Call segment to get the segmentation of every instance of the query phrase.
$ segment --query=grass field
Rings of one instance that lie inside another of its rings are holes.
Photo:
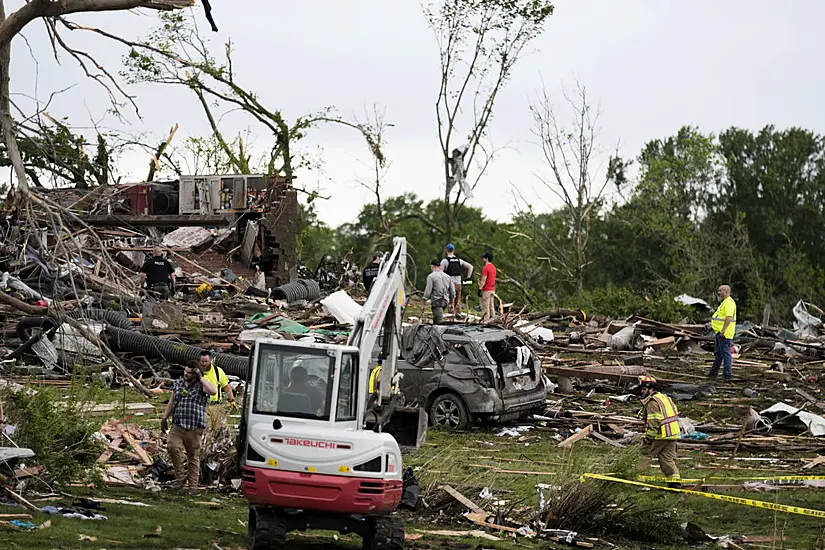
[[[570,450],[558,448],[558,433],[539,424],[519,438],[495,435],[498,428],[478,426],[468,433],[452,434],[431,429],[424,447],[405,458],[405,466],[412,466],[421,483],[424,501],[431,507],[403,512],[409,534],[442,529],[467,530],[478,529],[461,515],[466,508],[446,497],[437,486],[448,483],[491,512],[498,508],[505,516],[527,520],[533,516],[539,502],[537,483],[558,486],[576,482],[583,473],[629,472],[639,456],[636,448],[618,449],[590,439],[580,441]],[[141,507],[118,504],[103,504],[107,521],[88,521],[36,514],[32,521],[38,525],[51,518],[51,528],[23,532],[1,524],[1,548],[39,549],[162,548],[246,548],[247,507],[242,497],[205,492],[199,497],[163,493],[157,494],[141,489],[90,489],[71,487],[62,489],[72,495],[138,501],[151,506]],[[681,522],[691,521],[713,535],[739,535],[786,538],[785,542],[746,544],[743,548],[778,548],[802,550],[825,548],[825,520],[707,499],[697,496],[589,481],[623,507],[640,512],[646,523],[632,523],[624,532],[622,524],[607,524],[596,517],[585,528],[624,549],[651,548],[661,549],[690,547],[685,542],[650,542],[638,531],[673,532]],[[408,544],[408,548],[562,548],[566,546],[519,537],[516,542],[505,533],[490,532],[505,540],[498,542],[477,539],[427,535]],[[767,492],[727,491],[723,494],[820,510],[825,510],[825,488]],[[678,461],[683,477],[703,477],[715,469],[723,475],[730,454],[683,450]],[[312,532],[290,534],[290,549],[360,548],[358,537]],[[779,475],[771,464],[747,461],[748,475]],[[156,413],[131,419],[141,424],[155,429],[162,407],[161,398],[155,398]],[[688,404],[683,409],[695,419],[723,413]],[[479,498],[480,491],[486,487],[504,504],[496,507]],[[123,392],[99,392],[94,397],[101,403],[124,398]],[[0,513],[20,513],[26,510],[0,504]],[[69,505],[69,500],[34,502],[38,505]],[[782,473],[818,474],[817,470],[801,472],[797,468]],[[144,397],[126,394],[128,401],[146,401]],[[724,413],[734,418],[740,413],[725,409]],[[742,450],[739,457],[754,456]],[[659,470],[651,468],[647,473],[656,474]]]

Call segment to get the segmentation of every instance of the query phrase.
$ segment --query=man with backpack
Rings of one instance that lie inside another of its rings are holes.
[[[463,281],[462,274],[462,270],[467,269],[467,279],[470,281],[473,273],[473,265],[461,259],[455,255],[455,248],[454,244],[450,243],[445,246],[445,257],[441,262],[441,270],[451,277],[455,290],[455,296],[450,304],[450,312],[456,315],[460,315],[461,311],[461,298]]]

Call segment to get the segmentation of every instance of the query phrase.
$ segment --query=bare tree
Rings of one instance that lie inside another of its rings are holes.
[[[71,47],[58,30],[57,21],[66,21],[64,16],[86,12],[109,12],[145,8],[160,10],[171,10],[193,5],[193,0],[46,0],[29,0],[15,11],[7,15],[4,1],[0,0],[0,123],[3,143],[16,180],[9,194],[7,205],[16,207],[18,224],[13,228],[17,233],[25,236],[26,248],[30,245],[41,253],[43,258],[50,258],[62,265],[71,265],[78,256],[95,248],[111,279],[128,281],[128,277],[112,258],[98,235],[74,212],[56,203],[32,188],[28,180],[29,176],[17,141],[21,126],[16,122],[11,112],[10,77],[12,42],[33,21],[42,21],[48,31],[55,57],[62,53],[67,54],[78,63],[87,76],[105,87],[115,109],[118,94],[138,109],[132,98],[125,93],[115,78],[88,52]],[[120,361],[102,341],[77,320],[67,316],[58,304],[48,308],[37,308],[37,314],[44,314],[71,325],[87,339],[96,344],[122,375],[138,389],[150,395],[149,391],[127,371]],[[39,238],[42,227],[48,228],[56,238],[51,248]],[[80,238],[69,230],[69,223],[73,227],[83,227],[85,235]],[[23,308],[3,294],[4,301],[32,314],[30,306]],[[69,269],[68,282],[76,290],[76,274]],[[38,117],[39,112],[30,115],[22,114],[24,123]]]
[[[193,92],[202,108],[215,139],[234,170],[239,173],[251,173],[250,157],[242,139],[235,140],[227,139],[221,128],[221,120],[230,113],[243,113],[272,133],[273,141],[266,165],[268,174],[282,174],[289,181],[293,181],[296,164],[293,144],[304,136],[308,129],[319,123],[337,123],[356,129],[369,139],[368,135],[361,126],[336,116],[332,108],[326,108],[316,113],[289,120],[280,110],[271,108],[264,104],[259,95],[242,84],[235,72],[233,64],[233,46],[230,40],[225,44],[222,59],[214,56],[193,19],[181,12],[161,13],[162,24],[145,39],[139,41],[129,40],[98,28],[77,25],[61,19],[60,23],[67,29],[94,33],[109,38],[129,47],[129,51],[124,61],[127,68],[125,74],[131,82],[146,82],[187,87]]]
[[[438,43],[441,69],[441,78],[435,107],[444,171],[445,232],[448,240],[452,240],[459,212],[483,176],[493,157],[494,149],[485,144],[497,97],[511,76],[514,66],[528,45],[543,32],[545,23],[553,12],[553,6],[548,0],[442,0],[425,3],[423,10]]]
[[[598,164],[602,152],[597,148],[599,111],[593,109],[589,102],[585,86],[577,83],[575,96],[563,93],[567,105],[573,115],[569,124],[560,123],[552,102],[544,88],[530,107],[534,121],[534,133],[539,139],[545,163],[550,170],[550,175],[536,174],[542,185],[561,201],[573,245],[572,254],[554,242],[552,235],[546,235],[544,250],[549,261],[554,262],[572,277],[578,294],[583,291],[585,269],[588,263],[587,255],[592,217],[601,205],[606,186],[613,180],[623,164],[616,154],[609,158],[606,170],[600,170],[605,166]]]
[[[3,131],[3,141],[17,180],[17,192],[26,200],[29,196],[29,187],[27,175],[17,141],[17,127],[11,112],[10,92],[9,85],[10,80],[11,42],[30,23],[36,20],[41,20],[46,24],[56,56],[59,49],[67,53],[77,62],[90,78],[95,79],[109,90],[110,97],[114,97],[113,89],[131,100],[108,71],[101,64],[97,63],[91,54],[71,47],[56,30],[55,21],[71,14],[90,12],[124,11],[136,8],[147,8],[159,10],[172,10],[193,5],[194,0],[75,0],[71,2],[47,0],[30,0],[17,10],[7,16],[4,1],[0,0],[0,125]],[[95,68],[90,72],[89,64]]]

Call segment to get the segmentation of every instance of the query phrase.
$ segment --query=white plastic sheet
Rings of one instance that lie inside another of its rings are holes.
[[[320,301],[326,313],[334,316],[339,323],[354,325],[355,318],[361,313],[363,307],[357,303],[343,290],[339,290]]]
[[[769,408],[761,411],[761,415],[783,412],[793,415],[807,427],[813,436],[817,437],[825,435],[825,418],[815,414],[803,411],[796,407],[781,402],[775,404]]]
[[[794,327],[795,330],[799,330],[811,326],[820,326],[823,322],[818,318],[808,312],[807,305],[801,300],[793,307],[793,313],[795,318]]]
[[[530,336],[540,344],[552,342],[554,339],[554,334],[552,330],[542,327],[534,325],[529,325],[524,327],[518,327],[521,331]]]
[[[676,297],[675,301],[685,305],[701,305],[708,309],[711,309],[709,304],[704,300],[700,298],[693,297],[686,294],[683,294]]]

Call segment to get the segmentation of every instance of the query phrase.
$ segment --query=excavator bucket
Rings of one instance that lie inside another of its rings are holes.
[[[396,440],[400,447],[405,447],[417,449],[422,445],[426,436],[428,421],[427,413],[421,408],[417,407],[396,407],[393,411],[389,422],[384,426],[383,431],[392,435]]]

